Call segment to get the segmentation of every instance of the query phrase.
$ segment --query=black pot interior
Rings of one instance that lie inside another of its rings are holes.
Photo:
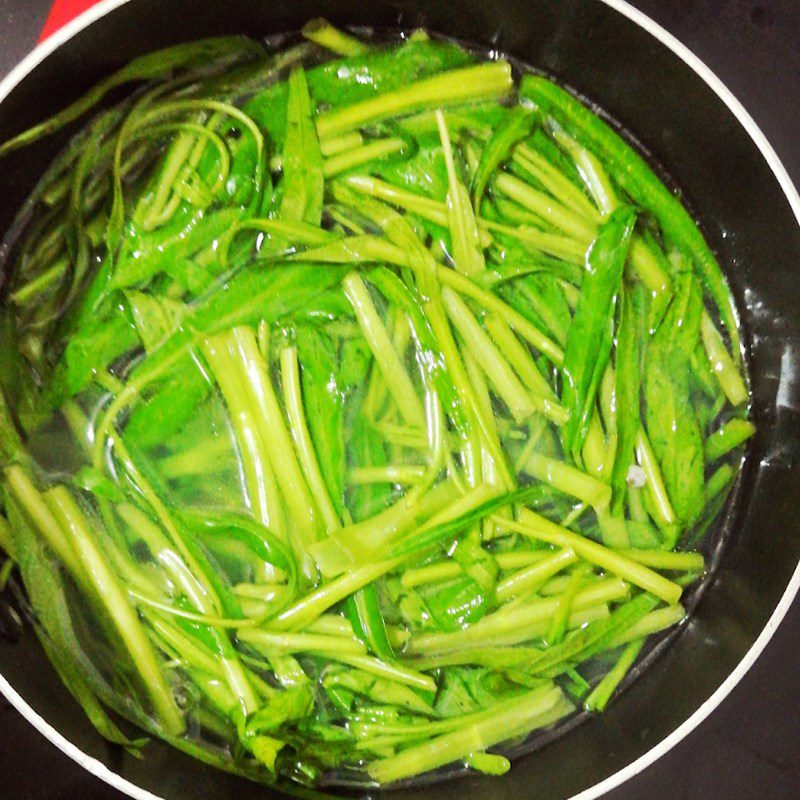
[[[800,437],[800,316],[800,231],[784,193],[751,138],[715,93],[684,63],[648,33],[598,0],[470,0],[462,3],[401,0],[265,3],[261,0],[169,0],[132,0],[73,38],[39,65],[0,106],[0,141],[43,118],[81,94],[96,80],[138,54],[176,42],[221,33],[245,33],[255,37],[292,30],[322,13],[337,24],[411,28],[419,26],[503,51],[543,70],[594,101],[629,130],[681,188],[725,268],[741,312],[753,391],[753,413],[758,429],[735,501],[723,523],[727,544],[717,570],[691,618],[671,646],[602,717],[590,719],[521,761],[502,780],[472,776],[395,792],[395,796],[427,800],[519,799],[560,800],[590,787],[635,760],[683,723],[723,682],[755,641],[783,594],[800,557],[800,518],[796,515]],[[0,646],[0,670],[33,709],[79,747],[133,783],[167,800],[214,797],[244,800],[278,795],[205,766],[159,743],[149,745],[143,762],[101,741],[55,676],[32,634],[27,630],[18,644]],[[5,231],[36,180],[68,136],[68,131],[5,160],[0,178],[0,231]]]

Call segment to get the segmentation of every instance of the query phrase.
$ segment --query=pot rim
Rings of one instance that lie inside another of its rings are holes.
[[[640,757],[595,785],[573,796],[568,800],[594,800],[636,776],[667,753],[703,722],[727,697],[739,683],[768,645],[800,591],[800,563],[798,563],[783,594],[768,621],[746,654],[714,693],[677,728]],[[778,182],[800,226],[800,195],[778,155],[756,122],[742,104],[715,73],[690,49],[646,14],[623,0],[598,0],[638,25],[675,54],[701,78],[723,102],[752,139]],[[77,747],[33,709],[0,673],[0,692],[23,717],[51,743],[94,776],[135,800],[166,800],[129,781]],[[0,83],[0,104],[46,58],[80,32],[131,0],[102,0],[84,12],[33,49]]]

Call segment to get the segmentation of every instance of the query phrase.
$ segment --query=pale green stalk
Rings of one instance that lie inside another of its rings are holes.
[[[537,452],[532,452],[522,468],[535,478],[552,486],[565,494],[572,496],[597,509],[606,508],[610,502],[611,496],[611,487],[606,483],[561,460],[554,459]]]
[[[578,560],[577,556],[571,548],[565,548],[554,553],[549,554],[532,564],[508,576],[497,584],[495,594],[496,601],[501,604],[516,597],[532,593],[545,583],[552,577]]]
[[[43,292],[63,275],[69,264],[69,259],[66,255],[54,262],[52,266],[9,294],[8,302],[21,308]]]
[[[281,630],[289,630],[308,625],[333,606],[355,592],[394,569],[403,563],[404,557],[380,561],[357,568],[322,585],[281,613],[273,625]]]
[[[366,648],[363,643],[355,639],[350,639],[338,636],[331,636],[294,632],[273,632],[262,629],[245,628],[238,632],[237,637],[240,641],[250,645],[264,655],[271,656],[275,654],[312,653],[323,655],[331,654],[356,655],[366,655]]]
[[[608,703],[617,687],[633,665],[644,643],[644,639],[637,639],[629,643],[612,668],[603,678],[584,701],[584,709],[592,711],[602,711]]]
[[[330,614],[324,614],[315,620],[306,627],[303,632],[321,634],[329,636],[341,636],[357,640],[352,625],[348,619],[335,613]]]
[[[636,444],[637,459],[646,475],[646,486],[662,524],[671,525],[675,523],[677,519],[666,489],[657,460],[644,430],[640,427],[637,437]]]
[[[348,474],[348,479],[351,484],[358,485],[377,483],[383,483],[412,484],[423,478],[426,472],[426,467],[422,465],[391,465],[383,467],[367,467],[351,469]]]
[[[530,174],[561,203],[576,214],[591,221],[598,221],[599,215],[583,192],[579,189],[544,157],[539,152],[521,142],[515,149],[513,155],[513,161]]]
[[[447,206],[443,203],[395,186],[372,176],[362,175],[353,175],[342,179],[345,184],[356,191],[383,201],[419,216],[442,227],[448,227]]]
[[[342,526],[332,502],[323,478],[306,421],[304,410],[297,352],[295,347],[283,348],[280,359],[281,367],[281,380],[286,410],[299,459],[311,492],[323,518],[328,534]]]
[[[443,285],[475,301],[488,312],[496,313],[505,319],[512,328],[530,344],[555,364],[560,365],[563,361],[563,350],[524,317],[495,295],[482,288],[465,276],[445,267],[438,267],[437,276]]]
[[[89,577],[85,572],[83,562],[75,551],[42,495],[35,486],[23,468],[18,465],[12,465],[5,471],[5,480],[6,490],[33,528],[40,534],[54,554],[78,583],[85,587],[89,586]]]
[[[202,349],[224,398],[233,422],[244,472],[250,509],[259,521],[288,542],[283,507],[272,462],[269,456],[270,450],[267,443],[263,441],[246,385],[236,364],[233,343],[229,335],[225,334],[205,340]]]
[[[384,325],[380,318],[364,283],[358,272],[351,272],[343,281],[344,290],[357,316],[361,329],[392,396],[397,404],[404,419],[410,426],[425,430],[425,413],[420,399],[408,374],[394,348]]]
[[[350,57],[362,54],[369,50],[368,46],[356,38],[338,29],[322,18],[316,18],[306,23],[301,30],[302,35],[308,40],[341,56]]]
[[[163,604],[128,588],[128,592],[138,600],[164,612],[181,616],[214,627],[237,627],[248,624],[248,620],[225,620],[219,617],[216,607],[208,596],[206,589],[172,549],[162,531],[137,508],[129,504],[124,504],[117,509],[120,517],[146,542],[151,553],[174,582],[198,610],[200,615],[184,611],[168,604]],[[237,658],[221,658],[221,670],[232,692],[245,713],[252,713],[258,705],[249,683]],[[227,633],[220,631],[219,636],[227,638]]]
[[[597,408],[595,407],[590,421],[586,438],[581,454],[586,471],[600,478],[604,474],[607,454],[607,443]]]
[[[701,335],[712,371],[724,393],[733,406],[745,403],[749,396],[747,388],[740,372],[730,355],[711,317],[704,311],[701,320]]]
[[[463,630],[452,633],[424,633],[411,638],[408,652],[422,654],[443,653],[482,643],[493,644],[498,638],[518,634],[521,638],[514,637],[516,642],[534,638],[541,632],[546,632],[558,608],[558,598],[549,597],[544,599],[535,599],[508,606],[504,606]],[[573,611],[577,612],[629,597],[629,585],[621,578],[610,578],[595,582],[577,593],[573,602]]]
[[[457,270],[466,275],[479,274],[484,271],[486,266],[480,241],[480,237],[468,190],[457,176],[450,139],[445,119],[441,111],[437,110],[436,117],[448,178],[449,186],[446,199],[448,226],[450,230],[453,249],[453,262]]]
[[[93,594],[103,606],[138,670],[143,685],[149,696],[160,722],[170,735],[180,735],[186,726],[173,697],[159,658],[146,635],[143,627],[106,561],[85,518],[72,497],[63,486],[48,490],[43,499],[63,533],[67,537],[82,566],[82,570],[93,587]]]
[[[320,143],[320,149],[323,156],[327,158],[359,147],[364,144],[364,138],[360,132],[353,131],[337,137],[333,137]]]
[[[514,87],[509,63],[499,61],[453,70],[414,82],[400,89],[377,97],[323,113],[317,119],[317,130],[321,140],[340,134],[378,120],[410,113],[429,106],[440,106],[472,100],[477,100],[504,96]]]
[[[592,569],[585,564],[581,564],[572,571],[566,578],[566,584],[563,591],[557,597],[558,605],[546,635],[545,640],[548,646],[553,646],[562,642],[567,632],[575,595],[590,573]]]
[[[705,569],[705,557],[699,552],[680,552],[656,550],[623,549],[618,552],[625,557],[644,565],[661,570],[667,570],[682,571],[694,573],[702,573]]]
[[[609,648],[615,648],[641,638],[645,638],[681,622],[686,617],[686,610],[679,604],[675,604],[651,612],[626,630],[622,632],[609,643]]]
[[[401,584],[405,587],[409,588],[458,576],[462,571],[460,566],[457,562],[449,560],[407,570],[401,577]],[[494,557],[500,569],[505,570],[517,569],[530,566],[540,562],[552,555],[550,550],[537,550],[535,551],[512,551],[496,553]]]
[[[510,529],[555,546],[572,548],[578,556],[602,568],[615,574],[671,604],[675,603],[681,598],[682,588],[645,566],[629,559],[619,553],[556,524],[536,513],[524,508],[519,514],[519,522],[514,523],[506,521],[505,526]]]
[[[427,692],[435,692],[437,688],[434,679],[418,671],[396,663],[388,663],[372,656],[366,655],[357,655],[335,654],[331,653],[331,657],[335,660],[366,672]]]
[[[441,669],[450,666],[474,664],[480,665],[487,661],[491,664],[491,656],[488,660],[485,655],[486,650],[493,652],[501,648],[511,648],[527,643],[533,643],[546,637],[550,628],[555,610],[546,619],[536,620],[530,623],[524,621],[517,626],[508,625],[503,631],[478,635],[468,641],[459,642],[455,640],[434,643],[430,651],[419,657],[409,658],[409,663],[419,670]],[[567,620],[568,631],[575,631],[597,621],[606,620],[610,617],[611,612],[607,603],[599,603],[580,610],[574,611]],[[521,608],[521,601],[514,601],[513,608]],[[453,637],[458,634],[442,634]],[[555,597],[547,600],[555,601]]]
[[[754,425],[748,420],[737,418],[732,418],[706,439],[705,446],[706,462],[712,462],[728,454],[749,439],[755,431]]]
[[[578,239],[558,233],[551,233],[530,225],[509,225],[480,218],[479,223],[482,230],[490,234],[499,233],[521,241],[527,245],[545,254],[559,258],[578,265],[583,265],[588,247],[590,243],[590,239]]]
[[[566,411],[557,407],[555,403],[557,399],[555,393],[537,368],[531,355],[517,338],[510,326],[500,314],[492,313],[487,316],[484,322],[486,329],[493,340],[503,353],[529,391],[538,396],[554,402],[548,415],[554,415],[558,418],[552,421],[563,423],[566,419]]]
[[[495,185],[498,190],[523,207],[546,220],[553,226],[565,234],[587,244],[595,237],[595,226],[586,222],[583,218],[577,215],[546,194],[535,189],[518,178],[508,173],[499,173],[495,179]]]
[[[15,548],[13,531],[5,516],[0,513],[0,547],[13,562],[14,559]]]
[[[139,537],[147,546],[152,557],[161,567],[175,585],[191,602],[202,615],[215,616],[217,609],[210,603],[204,587],[198,580],[171,546],[161,530],[152,520],[137,507],[129,503],[123,503],[117,507],[117,513],[135,535]]]
[[[403,139],[396,138],[385,138],[376,140],[352,149],[343,151],[326,159],[323,165],[323,173],[325,178],[329,179],[370,162],[380,160],[401,152],[407,146]]]
[[[406,777],[431,770],[454,761],[466,759],[473,752],[479,752],[508,739],[515,738],[536,728],[545,726],[568,713],[573,708],[565,699],[560,689],[554,689],[544,695],[537,690],[518,698],[496,704],[478,720],[458,731],[437,737],[425,743],[411,747],[392,757],[376,761],[368,767],[369,775],[381,785],[391,783]]]
[[[464,301],[454,292],[445,288],[442,292],[442,299],[452,323],[476,360],[486,374],[498,395],[508,407],[517,423],[521,422],[531,416],[537,409],[531,396],[522,385],[511,368],[481,327]]]
[[[607,173],[601,163],[593,154],[582,147],[573,139],[558,127],[554,133],[554,138],[572,157],[584,182],[598,209],[605,215],[609,214],[619,205],[619,201]]]
[[[249,326],[232,329],[228,335],[232,338],[247,384],[246,388],[251,400],[252,406],[257,412],[256,422],[261,433],[262,441],[268,442],[274,466],[275,477],[293,521],[293,531],[301,544],[306,546],[317,538],[315,516],[312,500],[297,460],[291,439],[264,360],[259,351],[253,330]]]

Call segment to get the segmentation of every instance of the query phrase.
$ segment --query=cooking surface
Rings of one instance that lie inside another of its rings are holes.
[[[763,656],[715,714],[657,764],[606,797],[610,800],[782,800],[800,796],[800,693],[796,689],[797,662],[800,655],[800,603],[796,603]],[[634,4],[651,15],[697,53],[723,79],[758,121],[796,183],[800,185],[800,152],[795,144],[800,126],[800,112],[796,100],[800,93],[800,8],[794,0],[701,0],[635,0]],[[0,708],[0,773],[4,797],[62,800],[116,800],[122,796],[94,779],[50,745],[5,703]],[[4,74],[32,47],[44,23],[51,0],[0,0],[0,74]]]

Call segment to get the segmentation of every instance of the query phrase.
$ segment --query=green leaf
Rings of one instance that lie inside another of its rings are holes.
[[[510,155],[517,143],[529,135],[535,122],[535,115],[525,108],[515,108],[511,113],[495,130],[481,153],[481,158],[472,180],[471,191],[473,205],[477,213],[487,185],[498,168]]]
[[[165,378],[149,388],[148,392],[133,407],[125,428],[127,436],[138,443],[141,448],[149,448],[163,443],[170,436],[180,430],[192,419],[211,392],[211,385],[203,371],[191,355],[187,354],[174,365]]]
[[[563,429],[565,449],[577,459],[586,437],[594,408],[597,391],[611,353],[614,312],[625,262],[631,242],[636,215],[632,208],[623,206],[614,211],[602,225],[587,254],[586,269],[582,284],[580,297],[568,335],[563,364],[564,381],[562,403],[569,411],[570,417]]]
[[[698,340],[703,307],[700,289],[691,273],[685,273],[676,279],[675,294],[661,324],[652,339],[647,360],[645,389],[647,430],[652,446],[660,465],[669,497],[677,516],[686,525],[691,524],[703,508],[705,459],[702,435],[693,408],[690,388],[691,358]]]
[[[524,690],[494,670],[486,668],[454,667],[447,669],[434,707],[442,717],[456,717],[477,712],[494,705],[498,700],[522,694]]]
[[[124,293],[135,325],[146,351],[151,351],[155,349],[171,334],[178,328],[182,319],[186,312],[186,308],[183,304],[176,301],[133,290],[129,290]]]
[[[454,579],[421,587],[417,590],[438,630],[449,632],[461,630],[475,623],[484,617],[488,609],[489,598],[476,581],[466,573]]]
[[[312,116],[312,104],[305,72],[300,66],[291,72],[288,83],[289,87],[286,136],[283,151],[283,175],[279,188],[281,193],[280,218],[292,221],[304,221],[316,226],[320,226],[324,184],[322,156],[315,125]]]
[[[151,233],[140,233],[131,227],[114,270],[110,288],[124,288],[143,283],[162,272],[172,273],[175,264],[179,264],[202,251],[208,250],[235,226],[242,216],[241,209],[223,209],[215,212],[199,210],[177,214],[168,224]]]
[[[340,372],[333,344],[329,337],[314,328],[307,326],[298,326],[295,332],[301,370],[301,379],[306,416],[317,459],[329,494],[337,513],[341,518],[344,488],[345,460],[345,439],[343,423],[343,392],[340,386]]]
[[[67,399],[75,395],[89,383],[95,374],[106,370],[118,358],[139,344],[139,337],[135,327],[126,314],[118,312],[109,318],[101,319],[87,326],[70,338],[46,392],[51,407],[58,407]]]
[[[639,350],[636,312],[630,290],[625,290],[622,295],[620,318],[617,334],[617,345],[615,353],[615,389],[617,440],[617,450],[612,472],[611,484],[613,493],[612,506],[612,513],[619,514],[624,502],[627,486],[627,476],[629,468],[634,462],[634,448],[640,424],[641,414],[640,408],[641,398],[640,358]]]
[[[345,613],[353,626],[356,636],[364,642],[375,655],[382,659],[391,661],[394,657],[393,649],[388,640],[385,621],[380,606],[378,594],[374,585],[370,584],[349,597],[345,604]]]
[[[477,530],[461,538],[452,552],[452,557],[459,565],[464,573],[474,580],[484,594],[489,598],[493,597],[495,587],[500,568],[492,554],[482,547],[479,532]]]

